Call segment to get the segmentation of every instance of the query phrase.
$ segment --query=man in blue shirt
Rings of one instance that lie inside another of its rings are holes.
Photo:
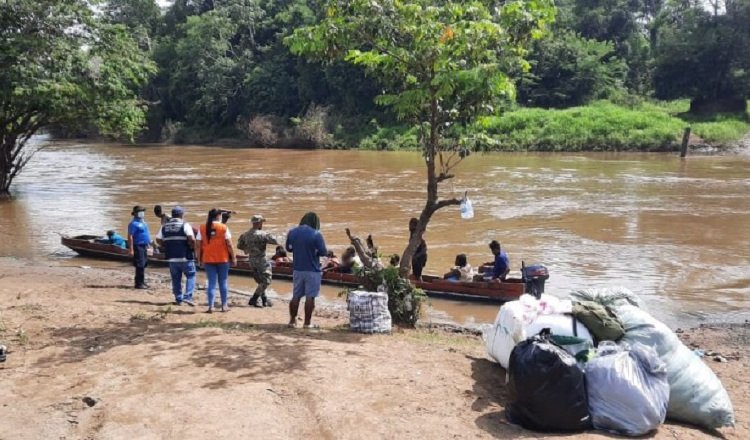
[[[133,263],[135,267],[135,289],[148,289],[149,287],[145,282],[145,270],[148,260],[148,248],[151,242],[151,239],[148,227],[144,220],[145,214],[145,208],[138,205],[133,208],[131,213],[133,220],[129,223],[128,230],[128,246],[129,254],[134,258]]]
[[[302,218],[299,225],[288,232],[286,243],[286,250],[293,253],[293,297],[290,303],[290,327],[295,327],[300,300],[303,296],[306,298],[304,328],[312,328],[311,319],[315,306],[315,298],[319,295],[322,276],[319,258],[327,256],[327,251],[323,236],[319,231],[320,227],[319,217],[313,212],[308,212]]]
[[[495,257],[492,272],[492,280],[505,280],[510,270],[510,265],[508,256],[505,251],[501,249],[500,243],[493,239],[489,246],[489,247]]]

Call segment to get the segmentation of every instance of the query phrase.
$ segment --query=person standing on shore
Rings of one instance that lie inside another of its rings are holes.
[[[266,291],[272,281],[272,269],[271,264],[266,257],[266,249],[267,245],[278,245],[276,238],[271,234],[262,230],[265,219],[262,215],[255,215],[251,218],[252,228],[241,235],[238,241],[237,247],[245,252],[248,256],[248,262],[253,271],[253,277],[258,286],[248,304],[255,307],[271,307],[273,303],[267,298]]]
[[[155,205],[153,210],[156,217],[159,218],[160,224],[162,226],[168,222],[171,218],[163,212],[163,209],[161,205]]]
[[[413,275],[417,280],[421,281],[423,268],[426,266],[427,258],[427,247],[426,242],[423,237],[414,254],[411,263]],[[418,218],[411,218],[409,224],[410,240],[416,229],[418,222]]]
[[[205,269],[208,282],[207,290],[208,304],[207,314],[213,312],[217,281],[219,286],[221,301],[221,312],[228,312],[228,276],[230,264],[236,265],[237,261],[231,241],[231,233],[226,225],[221,222],[222,211],[215,208],[208,212],[206,224],[201,225],[199,234],[197,238],[198,243],[196,247],[198,260]]]
[[[195,285],[196,269],[194,252],[195,246],[195,238],[192,226],[183,220],[184,212],[183,207],[177,206],[171,210],[172,218],[163,224],[156,236],[156,241],[164,250],[169,263],[172,287],[176,305],[186,304],[194,307],[193,296]],[[184,273],[186,280],[184,294],[182,288],[182,277]]]
[[[316,213],[308,212],[302,218],[298,227],[291,229],[288,234],[285,247],[288,251],[293,253],[293,295],[289,306],[290,316],[289,327],[296,327],[296,321],[301,298],[305,296],[305,311],[304,328],[312,328],[311,319],[315,306],[315,298],[319,296],[322,277],[319,258],[328,255],[324,239],[320,231],[320,220]]]
[[[128,245],[129,255],[133,257],[133,262],[135,269],[135,280],[134,284],[136,289],[148,289],[149,287],[145,282],[145,271],[148,261],[148,248],[151,242],[151,239],[148,227],[144,220],[145,214],[145,209],[139,205],[136,205],[131,212],[133,218],[129,224],[128,229]]]

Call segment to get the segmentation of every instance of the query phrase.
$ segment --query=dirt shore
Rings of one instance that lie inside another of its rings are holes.
[[[0,439],[280,439],[295,438],[334,439],[389,438],[410,439],[547,438],[543,435],[508,424],[503,411],[506,400],[505,371],[486,358],[482,341],[474,336],[431,330],[396,331],[391,335],[367,336],[346,331],[347,318],[340,310],[320,308],[315,318],[321,330],[287,329],[287,304],[281,300],[271,309],[248,308],[244,297],[234,296],[232,309],[227,313],[203,314],[203,307],[174,306],[166,278],[151,279],[151,291],[132,290],[130,271],[58,266],[0,257],[0,343],[8,345],[8,360],[0,365]],[[747,324],[700,327],[679,333],[687,343],[710,352],[704,359],[721,379],[733,400],[738,425],[721,433],[730,439],[750,439],[750,380],[748,376],[750,328]],[[652,436],[658,439],[684,439],[711,438],[711,434],[689,426],[667,423]],[[590,432],[569,437],[602,438],[607,434]]]

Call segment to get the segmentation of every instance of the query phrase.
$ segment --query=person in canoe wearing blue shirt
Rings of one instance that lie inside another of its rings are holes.
[[[289,306],[290,316],[289,327],[296,327],[296,321],[301,298],[305,296],[305,312],[304,328],[312,328],[311,319],[315,306],[315,298],[319,296],[322,277],[319,258],[327,256],[327,251],[324,239],[320,231],[320,219],[314,212],[308,212],[302,218],[299,225],[289,231],[285,244],[286,250],[293,253],[293,296]]]
[[[96,240],[97,243],[106,244],[117,246],[123,249],[127,249],[127,242],[125,238],[118,234],[113,230],[107,230],[107,236]]]
[[[501,248],[501,244],[497,240],[492,240],[489,245],[489,247],[495,257],[494,262],[487,264],[492,264],[491,279],[494,280],[504,281],[506,278],[510,270],[510,265],[509,258],[506,252]]]
[[[138,205],[133,208],[131,214],[133,218],[128,227],[128,247],[129,253],[133,258],[133,263],[135,267],[135,289],[148,289],[149,287],[145,282],[145,271],[148,261],[148,248],[151,243],[150,233],[147,225],[144,220],[145,214],[145,208]]]

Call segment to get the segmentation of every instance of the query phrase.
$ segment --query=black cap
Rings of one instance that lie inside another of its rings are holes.
[[[131,214],[131,215],[135,216],[137,212],[143,211],[147,210],[145,208],[139,205],[135,205],[137,206],[134,206],[132,211]]]

